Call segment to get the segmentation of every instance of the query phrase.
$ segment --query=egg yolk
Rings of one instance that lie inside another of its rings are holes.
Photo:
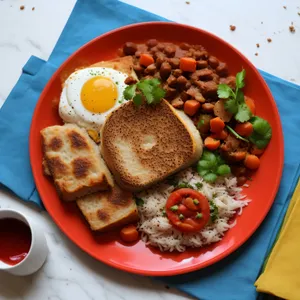
[[[85,82],[82,88],[81,93],[81,100],[84,107],[88,110],[94,113],[101,113],[105,112],[114,106],[117,98],[118,94],[117,88],[115,84],[110,78],[99,76],[92,78]]]

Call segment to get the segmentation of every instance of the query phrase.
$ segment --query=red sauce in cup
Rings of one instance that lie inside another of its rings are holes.
[[[31,243],[31,231],[28,225],[23,222],[16,219],[10,218],[0,219],[0,261],[10,265],[15,265],[22,261],[27,255],[30,249]]]

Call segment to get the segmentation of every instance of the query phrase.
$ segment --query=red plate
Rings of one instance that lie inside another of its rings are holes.
[[[93,40],[82,47],[67,59],[51,78],[41,95],[36,107],[32,121],[30,136],[30,156],[32,168],[37,188],[47,210],[60,229],[75,243],[82,249],[95,258],[111,266],[133,273],[156,276],[165,276],[186,273],[208,266],[224,258],[243,244],[255,231],[264,219],[274,200],[280,181],[283,165],[283,137],[279,115],[273,98],[263,78],[249,60],[229,44],[217,37],[205,31],[184,25],[161,22],[152,22],[131,25],[112,31]],[[261,165],[258,171],[254,176],[249,188],[244,190],[245,194],[253,201],[237,219],[237,225],[228,231],[221,241],[203,249],[189,250],[183,253],[161,253],[157,249],[146,247],[144,243],[140,241],[133,245],[128,246],[121,243],[117,235],[109,233],[96,236],[89,229],[79,211],[74,203],[63,203],[58,197],[53,184],[42,174],[42,158],[40,130],[48,126],[60,123],[59,117],[51,107],[52,100],[55,98],[59,99],[61,91],[61,79],[66,77],[77,67],[89,65],[102,60],[107,60],[116,57],[116,50],[128,41],[141,42],[151,38],[177,43],[184,42],[203,45],[211,54],[228,63],[231,74],[235,74],[243,68],[247,71],[245,93],[255,100],[258,115],[268,120],[273,128],[273,137],[267,149],[261,159]]]

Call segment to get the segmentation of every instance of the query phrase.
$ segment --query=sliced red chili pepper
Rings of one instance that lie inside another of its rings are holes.
[[[201,193],[192,189],[187,188],[183,188],[175,191],[170,195],[167,201],[166,206],[166,213],[169,220],[174,227],[183,232],[196,232],[201,230],[208,223],[210,216],[210,212],[209,203],[206,197]],[[170,208],[175,206],[179,208],[175,210]]]

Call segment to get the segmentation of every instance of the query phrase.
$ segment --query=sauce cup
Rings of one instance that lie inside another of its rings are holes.
[[[28,253],[24,259],[17,264],[13,265],[8,264],[0,260],[0,271],[5,271],[15,275],[23,276],[32,274],[42,267],[46,259],[48,253],[48,249],[46,240],[42,229],[29,218],[25,216],[21,213],[11,209],[0,209],[0,219],[7,219],[5,218],[15,219],[23,222],[28,225],[31,232],[31,244]]]

